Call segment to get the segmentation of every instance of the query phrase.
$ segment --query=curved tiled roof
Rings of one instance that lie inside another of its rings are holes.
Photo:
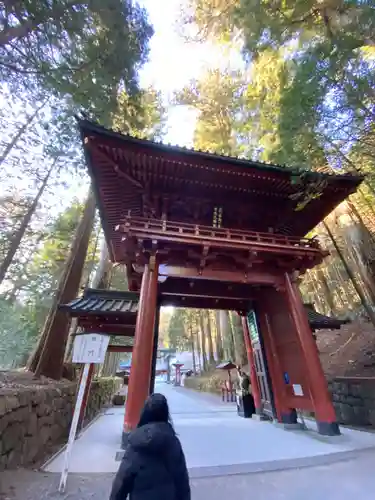
[[[92,315],[101,316],[107,316],[111,315],[122,316],[129,315],[136,317],[138,309],[139,294],[133,292],[113,291],[90,289],[86,289],[84,295],[67,304],[59,306],[60,308],[67,311],[73,316],[87,316]],[[314,308],[313,304],[304,304],[307,314],[309,323],[312,330],[325,329],[338,329],[344,324],[348,323],[349,321],[323,315],[317,312]]]

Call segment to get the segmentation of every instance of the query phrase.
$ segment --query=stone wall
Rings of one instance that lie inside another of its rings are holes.
[[[375,426],[375,378],[365,377],[336,377],[329,382],[329,388],[331,392],[334,405],[339,423],[356,426]]]
[[[46,459],[50,453],[56,450],[56,446],[65,442],[68,435],[73,412],[76,393],[76,384],[71,382],[61,383],[54,385],[19,388],[3,388],[0,393],[0,469],[11,468],[28,465]],[[85,424],[94,418],[105,404],[109,403],[113,394],[118,391],[122,383],[120,379],[108,379],[93,381],[86,413]]]

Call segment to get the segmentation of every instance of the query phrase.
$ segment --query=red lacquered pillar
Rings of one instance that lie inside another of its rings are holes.
[[[135,339],[132,357],[131,367],[125,413],[123,436],[122,443],[124,448],[127,442],[127,434],[137,426],[142,408],[149,394],[150,383],[152,367],[152,361],[154,334],[154,328],[157,304],[158,266],[153,258],[145,267],[142,279],[135,334]]]
[[[245,343],[250,371],[250,378],[252,393],[254,399],[254,403],[257,415],[262,415],[262,407],[260,390],[259,383],[256,371],[255,363],[254,354],[251,341],[249,329],[246,316],[242,316],[242,323]]]
[[[292,317],[294,321],[299,338],[309,378],[311,395],[313,404],[319,433],[326,435],[339,435],[340,432],[331,398],[329,393],[326,379],[322,368],[316,343],[309,325],[307,316],[300,294],[297,284],[291,279],[287,272],[285,278],[286,293]]]

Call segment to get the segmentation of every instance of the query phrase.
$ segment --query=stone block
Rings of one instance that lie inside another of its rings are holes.
[[[0,435],[3,433],[10,423],[11,421],[11,413],[8,413],[0,417]]]
[[[26,407],[21,407],[15,410],[16,411],[11,412],[12,420],[12,421],[17,422],[27,422],[27,421],[29,417],[29,409]]]
[[[36,458],[40,453],[40,441],[37,436],[29,436],[24,439],[23,446],[23,464],[25,465],[30,463],[36,459]]]
[[[18,394],[19,403],[21,407],[31,406],[32,398],[31,391],[21,390]]]
[[[52,435],[51,430],[52,428],[48,426],[46,426],[41,428],[38,435],[40,440],[41,444],[45,445],[51,439]]]
[[[368,418],[369,424],[375,427],[375,409],[370,409],[368,412]]]
[[[45,403],[42,403],[36,407],[36,414],[39,416],[47,415],[51,414],[52,410],[51,406]]]
[[[375,409],[375,400],[367,398],[364,398],[363,401],[364,407],[368,409]]]
[[[22,451],[18,450],[11,450],[8,455],[7,464],[7,468],[10,469],[14,469],[18,466],[23,464],[23,456]]]
[[[345,399],[345,403],[351,406],[356,407],[362,407],[364,406],[364,402],[362,398],[351,396],[347,396]]]
[[[6,412],[10,412],[20,407],[20,403],[18,397],[15,395],[9,395],[5,397]]]
[[[364,381],[361,385],[360,391],[362,399],[372,399],[375,403],[375,380],[373,381]]]
[[[48,415],[45,415],[40,417],[37,421],[38,427],[39,429],[44,427],[47,426],[49,427],[53,425],[54,423],[54,415],[52,414]]]
[[[57,424],[55,424],[51,426],[51,437],[52,441],[58,441],[61,436],[63,433],[62,427]]]
[[[23,435],[23,428],[21,424],[17,423],[13,423],[7,427],[5,432],[3,432],[1,437],[3,445],[3,451],[7,453],[8,452],[16,447],[18,441],[22,441]]]
[[[0,396],[0,418],[7,413],[6,399],[5,396]]]
[[[34,406],[40,405],[44,403],[46,400],[46,395],[44,390],[40,390],[36,391],[33,391],[31,398],[32,404]]]
[[[331,384],[331,390],[333,393],[340,394],[341,392],[341,383],[337,381],[333,381]]]
[[[361,398],[362,396],[362,391],[364,387],[364,385],[360,383],[350,383],[349,388],[349,392],[350,396]]]
[[[349,424],[353,423],[354,419],[355,419],[354,408],[346,404],[340,403],[337,407],[337,414],[339,421],[339,423]]]
[[[366,426],[370,424],[369,417],[369,413],[367,409],[363,407],[354,407],[354,421],[353,423],[360,426]]]
[[[27,420],[26,434],[30,436],[33,436],[37,434],[38,424],[38,420],[37,416],[35,412],[30,412],[28,422]]]

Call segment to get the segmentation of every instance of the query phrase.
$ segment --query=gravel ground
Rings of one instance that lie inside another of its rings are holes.
[[[195,479],[191,480],[192,488],[192,500],[227,500],[231,498],[238,500],[247,500],[251,498],[258,500],[331,500],[373,500],[375,488],[375,451],[361,452],[355,459],[335,463],[330,465],[283,471],[218,477]],[[0,500],[44,500],[48,499],[71,500],[108,500],[113,474],[69,475],[66,494],[62,495],[57,493],[59,475],[24,470],[1,472]]]

